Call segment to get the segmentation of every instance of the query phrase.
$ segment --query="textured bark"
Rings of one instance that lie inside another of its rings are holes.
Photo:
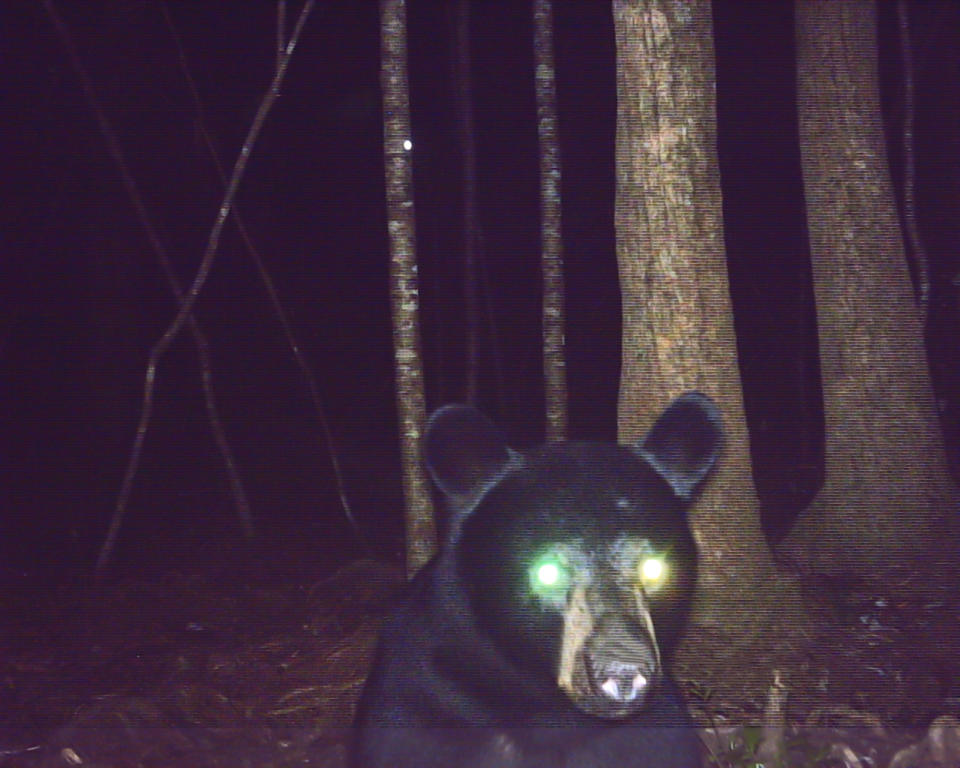
[[[876,7],[871,0],[828,3],[803,1],[797,5],[798,98],[801,151],[817,310],[826,435],[825,484],[817,499],[799,520],[784,547],[790,556],[819,571],[867,570],[889,558],[910,555],[925,548],[932,534],[942,535],[948,515],[955,515],[955,490],[949,478],[923,342],[922,327],[905,258],[888,169],[880,113],[876,43]]]
[[[715,132],[715,81],[710,2],[649,1],[613,3],[618,58],[617,193],[615,217],[623,310],[623,353],[618,429],[623,443],[638,440],[669,400],[682,392],[696,388],[714,398],[724,414],[727,439],[719,467],[696,506],[692,522],[702,561],[693,622],[721,633],[729,647],[742,647],[784,608],[796,602],[796,594],[775,579],[771,558],[759,524],[759,507],[753,483],[722,234],[721,198]]]
[[[546,415],[546,439],[551,442],[565,439],[567,434],[568,400],[565,367],[565,323],[561,212],[561,161],[559,145],[553,38],[553,16],[551,0],[533,0],[535,80],[540,158],[541,235],[543,290],[543,350]]]
[[[436,530],[430,494],[420,458],[420,441],[426,418],[419,325],[419,299],[415,252],[415,227],[411,159],[403,143],[410,138],[409,95],[407,72],[406,11],[404,0],[381,0],[381,84],[384,114],[384,151],[390,261],[390,286],[394,342],[396,387],[406,525],[406,567],[408,576],[415,574],[430,558],[436,550]]]

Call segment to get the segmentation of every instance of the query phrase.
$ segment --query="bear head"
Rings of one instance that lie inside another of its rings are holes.
[[[497,428],[473,407],[449,405],[432,414],[424,440],[426,464],[451,511],[446,550],[480,627],[509,662],[536,680],[556,687],[582,712],[603,718],[623,718],[644,707],[662,676],[664,661],[676,644],[691,601],[697,573],[697,552],[686,517],[686,509],[716,460],[722,441],[721,416],[712,401],[701,393],[687,393],[673,402],[641,442],[632,447],[582,442],[553,443],[523,454],[509,448]]]

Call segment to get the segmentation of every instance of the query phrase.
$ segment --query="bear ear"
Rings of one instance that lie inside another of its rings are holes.
[[[498,428],[482,414],[471,406],[461,405],[447,405],[435,411],[429,419],[425,435],[423,451],[427,466],[436,484],[443,493],[458,503],[473,495],[499,477],[511,459],[511,452]]]
[[[680,396],[670,405],[636,449],[668,483],[682,500],[688,500],[711,469],[719,453],[723,441],[722,418],[719,410],[710,398],[698,392],[691,392]]]

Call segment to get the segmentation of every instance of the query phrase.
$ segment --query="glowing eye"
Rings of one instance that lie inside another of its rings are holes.
[[[545,586],[550,586],[554,584],[558,581],[560,573],[559,568],[553,563],[543,563],[540,567],[537,573],[537,578],[540,583]]]
[[[549,554],[538,559],[530,570],[531,585],[536,592],[552,592],[561,590],[566,588],[568,580],[568,573],[563,561],[555,555]]]
[[[666,580],[666,565],[663,559],[658,557],[647,557],[641,561],[639,569],[641,580],[645,588],[650,589],[656,589]]]

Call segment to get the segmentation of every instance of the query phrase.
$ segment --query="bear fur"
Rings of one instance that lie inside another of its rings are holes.
[[[685,511],[716,460],[723,439],[719,411],[707,396],[689,392],[673,402],[642,441],[631,447],[585,442],[554,443],[521,454],[508,447],[498,429],[471,406],[445,406],[431,416],[424,440],[424,459],[451,513],[445,544],[436,558],[413,579],[406,594],[385,621],[377,654],[358,707],[353,758],[356,768],[546,768],[602,766],[621,768],[692,768],[701,764],[698,738],[665,665],[681,634],[696,580],[698,556]]]

